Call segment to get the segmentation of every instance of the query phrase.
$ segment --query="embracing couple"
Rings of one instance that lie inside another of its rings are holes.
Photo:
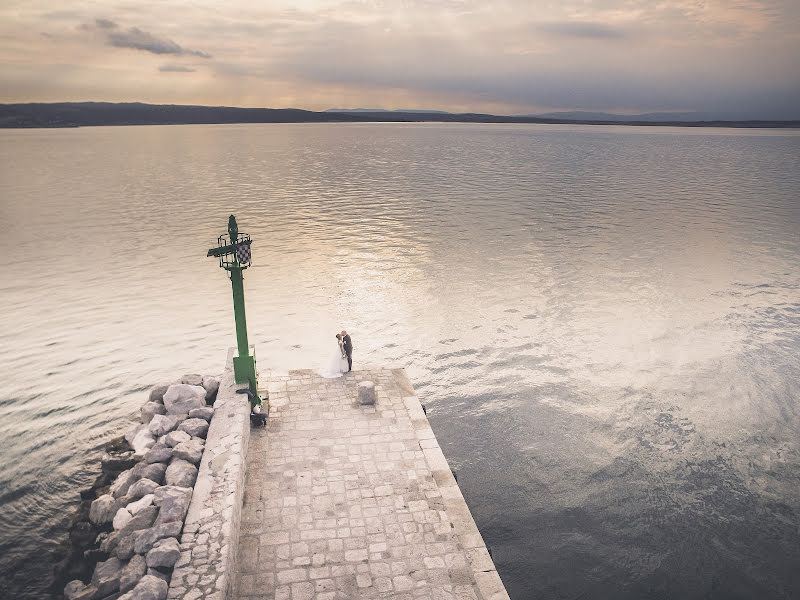
[[[337,342],[337,349],[328,366],[320,373],[324,377],[338,377],[352,370],[352,351],[353,349],[351,337],[345,330],[343,330],[335,335]]]

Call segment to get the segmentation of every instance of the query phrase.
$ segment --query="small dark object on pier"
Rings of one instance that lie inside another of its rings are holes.
[[[450,469],[456,482],[458,482],[458,477],[457,472],[458,471]]]
[[[251,426],[258,426],[265,427],[266,425],[267,414],[262,412],[262,408],[261,399],[248,388],[237,389],[235,393],[247,394],[251,407],[250,418]]]
[[[425,404],[421,404],[422,409],[425,415],[427,415],[427,409]]]

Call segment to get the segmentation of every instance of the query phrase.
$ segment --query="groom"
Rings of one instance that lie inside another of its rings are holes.
[[[341,334],[344,348],[346,355],[348,363],[348,372],[352,371],[352,351],[353,349],[351,337],[349,335],[345,330],[342,330]]]

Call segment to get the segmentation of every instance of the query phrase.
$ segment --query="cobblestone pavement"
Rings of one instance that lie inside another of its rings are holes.
[[[270,413],[266,430],[252,430],[237,560],[237,598],[314,600],[393,598],[404,600],[505,600],[509,599],[404,371],[383,369],[355,372],[338,379],[324,379],[309,371],[295,371],[269,381]],[[375,382],[378,400],[374,408],[357,404],[357,384],[364,379]]]

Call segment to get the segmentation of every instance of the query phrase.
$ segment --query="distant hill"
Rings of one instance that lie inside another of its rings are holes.
[[[129,125],[262,123],[341,122],[432,122],[574,124],[598,124],[702,126],[735,127],[789,127],[800,128],[800,121],[646,121],[637,116],[632,121],[615,121],[608,119],[613,115],[605,115],[601,118],[576,118],[532,116],[505,116],[477,113],[450,113],[442,111],[429,112],[412,110],[400,111],[357,109],[350,111],[329,111],[319,112],[288,108],[282,109],[222,107],[181,105],[157,105],[138,103],[70,102],[54,103],[0,104],[0,128],[24,128]]]
[[[363,108],[345,109],[333,108],[323,111],[328,113],[332,112],[337,113],[380,113],[384,112],[397,113],[424,114],[452,114],[447,111],[420,109],[395,109],[391,110],[385,109],[373,109]]]
[[[657,112],[632,115],[623,115],[598,112],[576,111],[562,111],[541,114],[527,115],[542,118],[588,121],[621,122],[672,122],[679,121],[683,122],[692,121],[704,121],[713,120],[710,116],[695,112],[669,113]]]

